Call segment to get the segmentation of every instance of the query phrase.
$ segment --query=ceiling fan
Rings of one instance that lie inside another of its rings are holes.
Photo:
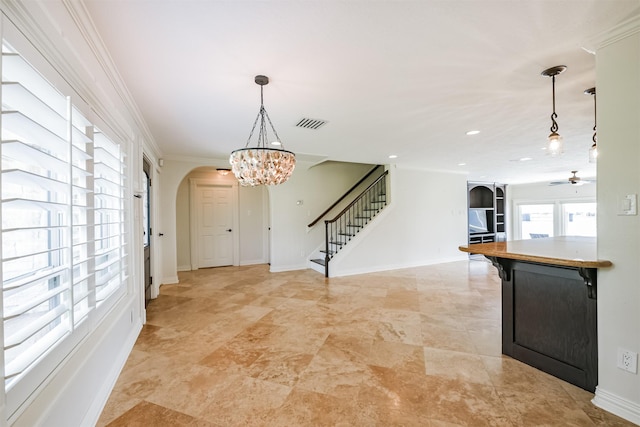
[[[572,175],[567,180],[561,181],[554,181],[549,183],[549,185],[560,185],[564,184],[579,185],[588,184],[596,181],[588,180],[584,180],[577,176],[577,171],[571,171]]]

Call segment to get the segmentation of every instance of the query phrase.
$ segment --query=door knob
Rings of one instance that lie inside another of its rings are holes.
[[[232,232],[232,229],[228,229],[225,231],[229,232]]]

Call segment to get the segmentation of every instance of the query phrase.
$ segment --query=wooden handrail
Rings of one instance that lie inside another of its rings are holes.
[[[344,194],[312,222],[307,227],[312,227],[317,223],[336,206],[343,200],[361,184],[369,177],[373,174],[375,170],[376,170],[383,165],[377,165],[373,168],[362,178]]]
[[[383,178],[388,174],[388,171],[384,171],[384,173],[379,177],[364,190],[361,192],[362,193],[331,220],[325,220],[325,224],[337,221],[342,215],[350,209],[353,205],[359,201],[361,197],[365,194],[373,187]]]

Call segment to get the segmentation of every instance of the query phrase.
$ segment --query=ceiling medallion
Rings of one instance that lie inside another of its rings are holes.
[[[268,77],[259,74],[255,79],[255,83],[260,85],[261,97],[261,106],[246,144],[244,148],[233,151],[230,156],[231,169],[242,186],[277,185],[286,182],[292,174],[295,167],[295,153],[279,148],[268,148],[269,144],[284,147],[264,107],[263,96],[263,87],[269,83]],[[260,121],[257,145],[251,149],[249,145],[259,120]],[[267,127],[267,121],[276,139],[269,143]]]

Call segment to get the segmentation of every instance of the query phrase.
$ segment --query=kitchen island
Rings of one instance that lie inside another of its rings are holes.
[[[563,236],[538,239],[478,244],[458,247],[463,252],[485,255],[497,269],[502,282],[502,353],[528,364],[587,390],[594,392],[597,384],[597,269],[612,266],[611,261],[597,260],[595,238]]]

